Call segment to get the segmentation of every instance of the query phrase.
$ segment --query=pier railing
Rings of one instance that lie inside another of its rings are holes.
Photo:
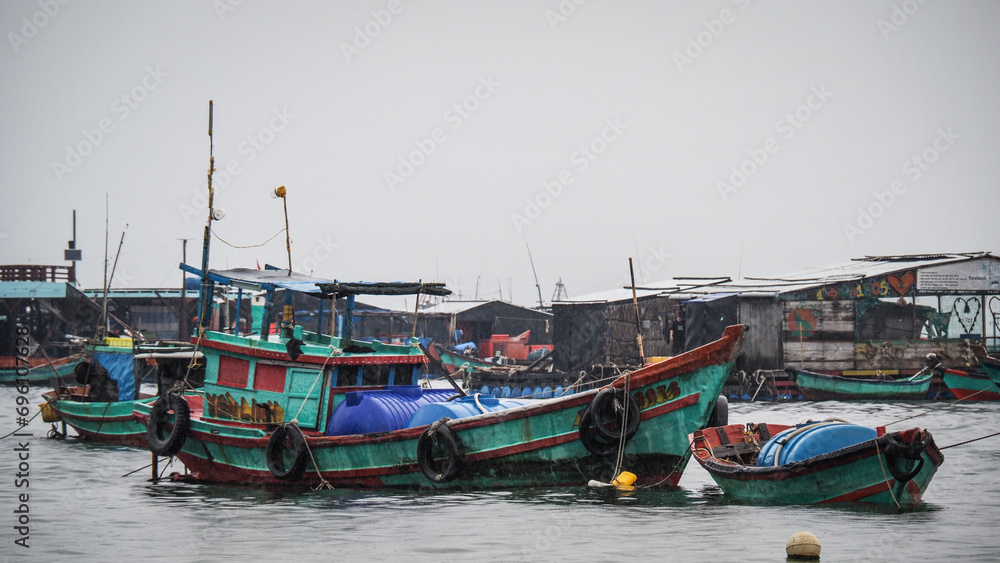
[[[76,283],[75,266],[33,265],[0,265],[0,281],[26,281],[49,282],[59,282]]]

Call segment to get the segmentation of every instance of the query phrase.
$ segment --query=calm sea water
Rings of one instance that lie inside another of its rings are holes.
[[[29,486],[15,488],[19,461],[15,437],[0,441],[0,555],[11,561],[224,561],[228,560],[323,561],[366,560],[505,561],[784,561],[784,543],[797,530],[816,533],[822,545],[822,561],[938,561],[948,558],[976,561],[1000,561],[996,524],[1000,521],[1000,436],[945,450],[945,462],[930,485],[921,510],[901,512],[852,507],[814,507],[750,506],[727,501],[708,474],[692,460],[677,489],[621,492],[583,487],[448,493],[336,491],[279,491],[148,481],[150,470],[121,476],[150,462],[150,453],[127,448],[44,438],[49,426],[38,418],[29,427]],[[864,425],[879,425],[941,406],[945,403],[792,403],[731,403],[730,422],[796,423],[805,418],[841,417]],[[930,429],[940,447],[1000,430],[1000,404],[962,403],[889,428],[919,426]],[[14,429],[16,390],[0,387],[0,436]],[[15,544],[19,502],[15,495],[29,493],[29,549]],[[37,405],[41,388],[32,388],[31,401]]]

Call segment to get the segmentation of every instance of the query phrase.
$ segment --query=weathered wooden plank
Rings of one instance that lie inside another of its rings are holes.
[[[855,303],[851,301],[795,301],[783,303],[783,337],[786,341],[790,340],[789,335],[798,338],[800,332],[805,339],[813,338],[818,333],[830,332],[847,334],[855,332]]]

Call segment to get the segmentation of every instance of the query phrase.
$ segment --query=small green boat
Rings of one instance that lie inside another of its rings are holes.
[[[82,353],[69,356],[51,360],[40,358],[30,358],[26,362],[16,357],[6,357],[0,358],[0,385],[13,385],[19,380],[31,383],[47,381],[55,378],[72,376],[73,370],[83,357]]]
[[[195,354],[193,345],[165,342],[133,344],[130,338],[105,338],[100,344],[87,346],[87,359],[78,363],[75,370],[53,390],[42,394],[47,403],[43,408],[43,418],[48,422],[61,421],[75,430],[80,436],[97,442],[147,447],[145,426],[137,422],[132,413],[137,403],[155,401],[157,395],[138,391],[147,364],[155,363],[159,373],[158,389],[169,386],[163,378],[163,373],[184,374],[184,368]],[[204,372],[195,369],[192,380],[199,381]]]
[[[756,504],[792,504],[861,503],[908,509],[918,506],[934,474],[944,459],[929,432],[916,428],[887,434],[883,428],[873,429],[836,421],[809,422],[796,426],[769,424],[737,424],[703,429],[692,433],[692,447],[696,459],[705,468],[728,497]]]
[[[1000,387],[1000,359],[991,356],[985,347],[981,345],[971,345],[971,348],[986,374],[999,389]]]
[[[837,400],[841,401],[860,400],[917,400],[926,398],[934,374],[921,372],[910,378],[898,380],[851,377],[817,373],[786,367],[786,371],[795,382],[802,395],[808,400],[816,401]]]

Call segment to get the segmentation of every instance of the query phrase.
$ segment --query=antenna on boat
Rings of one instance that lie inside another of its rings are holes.
[[[210,316],[211,306],[212,283],[208,276],[208,270],[211,230],[211,225],[215,215],[214,204],[214,190],[212,182],[214,169],[213,113],[214,115],[213,101],[209,100],[209,122],[208,133],[210,140],[210,166],[207,173],[208,197],[208,216],[204,231],[201,281],[199,298],[198,329],[200,335],[206,327],[206,318]]]
[[[108,237],[109,227],[108,223],[109,209],[109,197],[106,192],[106,214],[105,237],[105,245],[104,262],[102,315],[100,333],[97,335],[99,339],[104,337],[107,332],[107,304],[108,282]]]
[[[637,341],[641,364],[645,364],[641,326],[640,313],[637,300],[634,271],[632,258],[629,256],[629,265],[631,281],[632,296],[636,321],[637,335]]]
[[[288,257],[288,276],[291,276],[292,270],[290,243],[289,223],[287,209],[287,191],[285,186],[280,186],[272,192],[272,198],[281,198],[283,202],[285,223],[286,243],[286,249]]]
[[[526,238],[526,234],[522,231],[522,233],[525,243],[534,277],[536,283],[536,287],[538,294],[539,308],[544,308],[544,305],[541,292],[540,286],[535,269],[529,246]]]

